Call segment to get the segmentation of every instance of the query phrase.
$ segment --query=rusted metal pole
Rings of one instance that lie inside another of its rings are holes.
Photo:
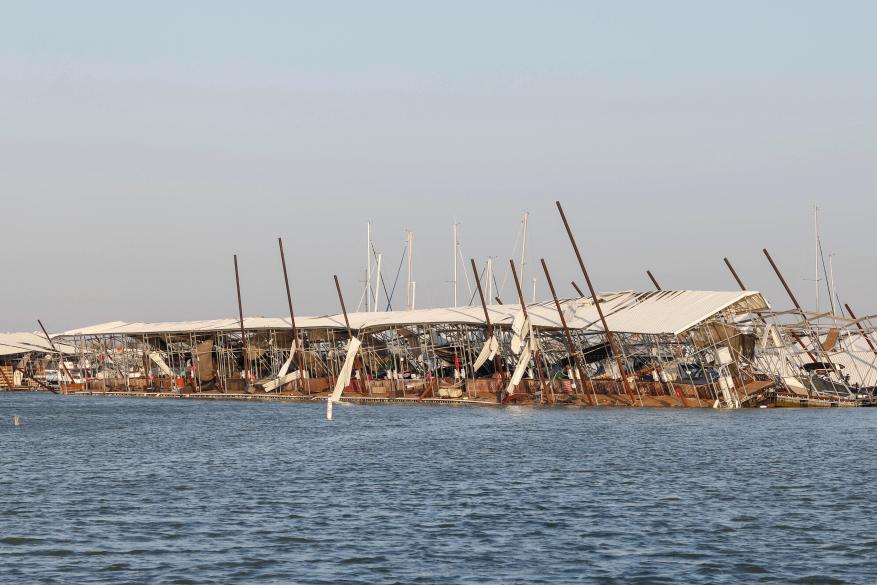
[[[525,323],[529,318],[524,297],[514,261],[515,260],[510,259],[510,265],[520,303],[525,319]],[[541,364],[539,360],[538,349],[533,352],[533,359],[536,364],[540,385],[543,395],[543,400],[547,399],[546,390],[546,386]],[[531,336],[534,332],[531,327]]]
[[[572,281],[571,284],[574,289],[580,297],[584,298],[585,294],[583,292],[576,283],[575,281]]]
[[[857,328],[859,329],[875,356],[877,356],[877,349],[870,338],[870,337],[864,329],[859,321],[856,321]],[[854,313],[849,304],[845,304],[847,311],[853,319],[857,319]]]
[[[775,262],[773,260],[767,249],[762,249],[771,266],[775,272],[795,307],[801,312],[805,319],[802,309]],[[808,349],[801,338],[795,332],[790,331],[791,335],[808,355],[814,363],[820,362],[810,349]],[[818,339],[810,341],[817,345]]]
[[[780,271],[778,267],[772,258],[767,249],[762,250],[776,274],[794,305],[798,310],[803,312],[801,307],[792,291]]]
[[[662,289],[658,282],[651,272],[650,270],[646,270],[646,272],[648,276],[651,280],[657,291],[662,291]]]
[[[338,276],[334,274],[334,280],[342,311],[348,335],[351,339],[353,336],[352,331],[350,327],[349,321],[339,281]]]
[[[303,358],[302,343],[299,339],[295,318],[291,296],[291,290],[289,282],[282,238],[278,236],[278,241],[285,285],[291,324],[293,341],[296,345],[296,352],[298,360],[299,372],[299,376],[295,384],[300,392],[302,388],[304,372],[304,363]]]
[[[478,292],[484,313],[487,326],[487,333],[488,341],[494,334],[494,327],[490,319],[477,268],[474,258],[470,258],[471,266],[474,274]],[[503,392],[505,389],[505,378],[504,371],[500,368],[498,355],[494,355],[494,365],[495,373],[499,373]],[[475,372],[473,372],[474,377]]]
[[[725,256],[724,261],[731,273],[738,285],[742,291],[746,291],[747,289],[734,268],[727,257]]]
[[[237,256],[235,253],[234,258],[234,263],[236,287],[240,321],[241,339],[243,350],[245,376],[245,386],[249,386],[250,380],[249,346],[245,328],[242,305]]]
[[[58,353],[60,362],[62,367],[64,371],[67,375],[70,380],[72,386],[74,379],[70,373],[67,367],[65,362],[64,357],[56,348],[52,340],[42,322],[38,318],[38,323],[44,334],[50,346],[55,353]],[[59,379],[59,391],[61,388],[61,384]]]
[[[581,254],[577,245],[571,229],[560,202],[556,200],[556,205],[560,214],[569,238],[575,253],[602,325],[617,365],[623,386],[633,406],[635,401],[629,384],[624,366],[613,335],[608,326],[598,298],[586,268]]]
[[[487,327],[488,336],[493,335],[493,328],[485,301],[485,300],[476,264],[474,258],[470,259],[470,260],[475,278],[477,289],[483,310]]]
[[[726,256],[724,261],[741,290],[746,291],[747,289],[736,271]],[[792,337],[814,362],[817,361],[798,335],[791,331],[790,333]]]
[[[579,375],[578,380],[573,374],[573,382],[578,392],[588,401],[589,405],[594,405],[587,393],[583,390],[582,385],[585,379],[584,372],[578,358],[578,353],[572,339],[565,317],[550,276],[544,257],[541,262],[546,279],[559,316],[566,340],[568,353]]]
[[[343,296],[341,289],[339,280],[337,275],[333,275],[337,293],[338,295],[345,323],[346,328],[348,335],[348,337],[351,341],[353,338],[353,334],[350,325]],[[357,390],[357,386],[353,386],[353,382],[351,379],[351,387]],[[363,357],[363,366],[365,361]]]

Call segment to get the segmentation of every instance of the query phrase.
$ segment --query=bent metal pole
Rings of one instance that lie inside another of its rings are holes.
[[[241,341],[243,350],[245,377],[245,386],[249,386],[250,382],[249,345],[245,328],[242,306],[241,294],[239,278],[239,273],[237,256],[235,253],[234,258],[234,263],[236,287],[239,312],[241,336]]]
[[[64,357],[56,348],[53,342],[42,322],[38,318],[38,323],[44,334],[53,352],[58,353],[62,368],[70,380],[70,383],[73,384],[74,380],[67,367]],[[62,386],[59,381],[59,390]]]
[[[584,372],[578,358],[578,353],[572,339],[565,317],[550,276],[546,262],[544,259],[540,259],[547,282],[558,313],[564,334],[568,353],[578,374],[578,378],[573,374],[573,382],[579,394],[585,397],[590,406],[596,405],[591,400],[590,396],[583,390],[582,386],[584,383]],[[594,397],[596,402],[596,394],[592,383],[591,388],[595,395]]]
[[[293,341],[296,347],[296,355],[298,363],[299,376],[295,384],[300,392],[303,384],[304,369],[303,353],[297,330],[291,295],[291,290],[289,282],[282,238],[278,236],[278,241],[285,285],[291,324]]]
[[[635,401],[618,348],[615,341],[614,336],[608,326],[598,298],[586,268],[567,219],[559,201],[555,202],[575,253],[599,317],[606,337],[616,362],[624,389],[633,405]]]

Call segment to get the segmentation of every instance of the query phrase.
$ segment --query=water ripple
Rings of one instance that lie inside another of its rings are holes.
[[[462,409],[391,407],[347,407],[327,424],[320,405],[138,400],[0,393],[0,582],[319,583],[877,583],[877,529],[870,510],[877,499],[874,472],[877,409],[714,412],[706,410]],[[11,414],[21,415],[22,428],[12,427]]]

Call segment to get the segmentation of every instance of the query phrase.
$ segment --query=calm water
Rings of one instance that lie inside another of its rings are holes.
[[[325,422],[323,405],[117,399],[0,393],[0,583],[57,582],[241,583],[246,582],[347,583],[662,583],[877,583],[877,523],[874,516],[877,409],[704,411],[700,410],[544,410],[368,406],[335,408],[336,421]],[[20,414],[23,426],[15,430],[11,415]]]

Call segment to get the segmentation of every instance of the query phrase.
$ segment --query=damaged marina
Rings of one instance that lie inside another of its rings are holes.
[[[560,314],[552,301],[521,306],[487,305],[488,327],[481,307],[350,313],[297,319],[295,343],[289,318],[245,318],[242,335],[239,320],[145,323],[112,322],[68,331],[54,337],[63,344],[66,370],[45,346],[26,353],[43,355],[29,369],[6,365],[5,376],[39,380],[51,385],[56,378],[62,392],[289,397],[293,399],[325,399],[340,389],[336,399],[362,400],[388,399],[623,406],[737,407],[763,405],[812,406],[850,406],[871,402],[867,392],[877,381],[874,355],[860,320],[772,311],[762,294],[752,291],[630,291],[601,294],[598,299],[619,352],[621,370],[607,342],[592,298],[560,299]],[[567,334],[575,349],[569,352]]]
[[[488,303],[476,263],[470,261],[481,305],[415,310],[409,268],[408,309],[379,311],[376,296],[371,310],[347,312],[337,275],[334,279],[342,313],[295,318],[282,240],[280,250],[290,314],[288,318],[244,318],[236,256],[235,269],[239,314],[237,319],[152,323],[114,321],[49,335],[19,334],[0,338],[0,386],[7,388],[51,388],[64,393],[209,398],[304,400],[449,404],[515,404],[648,407],[871,406],[877,384],[877,354],[870,317],[855,319],[848,304],[844,313],[803,311],[766,249],[765,255],[788,292],[793,309],[775,310],[760,292],[747,290],[728,259],[724,259],[740,291],[662,290],[652,272],[647,273],[657,290],[596,293],[560,204],[557,204],[590,293],[571,298],[558,298],[546,261],[541,262],[552,300],[526,303],[515,262],[509,261],[518,303]],[[376,288],[381,279],[378,255]]]

